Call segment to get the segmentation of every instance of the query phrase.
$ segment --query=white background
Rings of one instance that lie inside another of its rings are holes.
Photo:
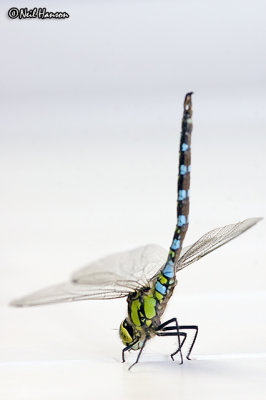
[[[164,317],[177,316],[181,324],[199,324],[200,331],[194,352],[195,359],[180,366],[171,362],[168,354],[177,346],[174,340],[154,339],[148,346],[140,364],[128,374],[127,368],[137,355],[132,353],[127,365],[120,364],[121,344],[116,330],[126,313],[126,301],[86,302],[28,309],[10,309],[8,301],[44,286],[66,280],[73,270],[103,255],[150,243],[170,245],[175,224],[178,145],[183,100],[186,92],[193,90],[194,126],[193,134],[190,226],[186,241],[187,245],[210,229],[250,217],[265,216],[265,134],[266,122],[265,71],[266,52],[265,3],[261,1],[108,1],[28,2],[7,1],[1,7],[0,35],[1,39],[1,101],[0,185],[1,189],[0,228],[1,241],[0,264],[0,397],[4,399],[117,399],[121,398],[238,399],[266,399],[265,225],[263,221],[246,234],[179,274],[179,284]],[[67,11],[71,17],[66,20],[9,20],[6,11],[13,6],[45,7],[50,11]]]

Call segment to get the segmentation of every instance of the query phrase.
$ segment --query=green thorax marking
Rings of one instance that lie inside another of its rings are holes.
[[[128,299],[129,307],[129,315],[131,320],[136,327],[150,326],[153,318],[157,316],[157,300],[153,297],[153,293],[140,293],[138,297],[134,299]]]
[[[156,316],[156,299],[152,297],[144,296],[144,312],[147,319],[151,319]]]
[[[130,312],[130,316],[133,323],[137,326],[141,326],[140,318],[139,311],[140,313],[141,304],[139,299],[134,299],[136,300],[131,301],[131,304],[129,304]]]
[[[156,278],[152,281],[150,290],[145,291],[141,291],[133,296],[129,296],[128,301],[128,310],[129,316],[133,324],[137,327],[142,328],[146,327],[150,327],[153,322],[156,324],[165,308],[170,297],[171,297],[176,281],[165,276],[160,272]],[[161,286],[156,285],[157,282],[159,282]]]

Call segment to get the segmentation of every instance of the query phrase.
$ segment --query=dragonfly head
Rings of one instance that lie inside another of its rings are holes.
[[[141,335],[141,334],[132,324],[128,323],[130,322],[126,319],[121,323],[119,331],[120,337],[122,341],[125,346],[128,346],[135,342],[133,346],[132,345],[132,349],[137,350],[141,348],[144,342],[140,341]]]

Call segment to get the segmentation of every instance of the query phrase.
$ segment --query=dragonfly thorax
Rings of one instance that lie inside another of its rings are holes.
[[[154,336],[158,327],[161,323],[160,318],[164,311],[168,301],[171,296],[177,282],[174,276],[169,278],[163,275],[163,271],[162,271],[150,281],[150,285],[133,293],[129,294],[127,301],[128,301],[128,317],[120,324],[120,338],[124,344],[134,350],[141,349],[145,340]]]

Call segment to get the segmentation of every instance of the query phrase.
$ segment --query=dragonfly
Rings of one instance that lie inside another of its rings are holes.
[[[168,252],[159,245],[151,244],[104,257],[76,271],[68,282],[56,285],[43,289],[11,302],[12,306],[21,307],[42,305],[54,303],[68,302],[85,300],[112,299],[127,297],[128,316],[121,322],[119,333],[124,346],[122,350],[122,362],[125,362],[125,352],[132,350],[139,350],[136,360],[129,368],[130,369],[138,362],[147,341],[156,336],[176,336],[178,343],[176,351],[171,354],[172,361],[178,353],[181,365],[183,361],[182,349],[189,333],[194,335],[185,358],[189,359],[198,335],[198,325],[179,325],[176,316],[162,323],[161,318],[177,284],[176,276],[179,271],[235,238],[259,222],[263,218],[251,218],[211,230],[190,246],[183,248],[183,244],[189,223],[190,179],[192,120],[192,91],[185,95],[179,149],[179,160],[177,186],[177,220],[171,245]]]

